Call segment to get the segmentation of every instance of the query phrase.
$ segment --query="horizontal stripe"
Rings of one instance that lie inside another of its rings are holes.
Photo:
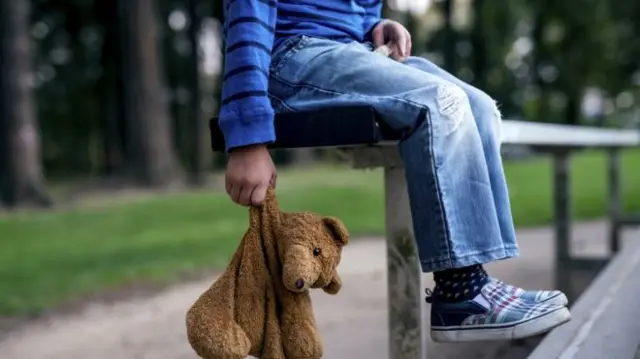
[[[366,14],[366,11],[362,10],[354,10],[350,8],[341,8],[328,6],[324,6],[324,3],[320,4],[318,4],[314,5],[318,12],[336,13],[339,14],[349,16],[357,15],[362,16]]]
[[[225,106],[234,101],[236,101],[252,97],[267,97],[267,92],[265,91],[259,91],[256,90],[252,91],[245,91],[239,92],[224,99],[220,105]]]
[[[253,23],[261,25],[264,29],[268,31],[272,34],[275,32],[275,28],[266,23],[262,20],[256,17],[239,17],[239,18],[232,20],[229,24],[227,28],[227,30],[229,30],[235,26],[242,24]]]
[[[287,18],[289,19],[294,18],[308,20],[318,20],[323,22],[326,21],[344,22],[344,19],[337,18],[329,16],[325,14],[320,15],[319,13],[306,12],[300,11],[280,9],[278,11],[278,16],[282,18]]]
[[[271,54],[271,49],[270,49],[265,45],[257,41],[240,41],[236,43],[233,43],[235,44],[229,46],[226,50],[228,55],[232,52],[241,48],[250,47],[256,48],[261,50],[268,54]]]
[[[346,29],[338,30],[328,29],[322,34],[315,35],[315,37],[320,38],[327,39],[344,38],[348,38],[352,41],[358,38],[363,30],[359,30],[354,28],[344,28]],[[296,32],[301,30],[300,21],[280,21],[277,28],[278,32],[284,32],[291,33]],[[307,28],[314,22],[306,22]],[[327,26],[332,23],[327,22]],[[335,22],[335,24],[339,24],[341,22]]]
[[[223,81],[225,81],[234,76],[240,74],[247,72],[254,71],[261,73],[267,77],[268,77],[268,72],[263,69],[259,66],[253,65],[250,65],[246,66],[242,66],[232,70],[226,73],[223,79]]]
[[[371,9],[382,5],[382,2],[379,0],[378,1],[374,1],[369,3],[361,3],[360,1],[356,1],[357,4],[365,9]]]
[[[270,7],[276,7],[277,3],[275,0],[248,0],[251,1],[257,1],[261,3],[265,4]],[[231,0],[229,1],[228,1],[225,7],[227,12],[228,11],[229,11],[231,5],[237,1],[239,0]]]

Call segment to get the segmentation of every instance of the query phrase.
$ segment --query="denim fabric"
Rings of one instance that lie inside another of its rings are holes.
[[[286,41],[274,51],[270,70],[269,95],[276,112],[298,111],[350,105],[368,105],[373,107],[392,128],[402,131],[411,131],[409,136],[399,143],[399,151],[405,166],[414,229],[423,271],[428,272],[489,262],[516,256],[518,251],[501,160],[499,130],[501,118],[495,103],[488,95],[459,80],[425,59],[412,57],[404,64],[374,53],[370,45],[355,42],[340,43],[329,40],[299,36]]]

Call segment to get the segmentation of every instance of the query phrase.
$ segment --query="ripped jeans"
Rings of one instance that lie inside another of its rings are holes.
[[[484,263],[517,256],[518,250],[500,152],[500,130],[501,116],[494,100],[483,92],[465,83],[423,58],[411,57],[404,64],[373,53],[370,45],[353,42],[345,44],[328,40],[299,36],[285,41],[273,52],[269,88],[271,100],[277,112],[300,111],[347,105],[368,105],[373,107],[387,124],[398,130],[412,128],[411,134],[399,144],[399,151],[405,167],[413,225],[423,273]]]

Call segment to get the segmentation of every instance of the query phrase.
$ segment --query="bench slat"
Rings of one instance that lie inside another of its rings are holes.
[[[506,144],[514,144],[540,146],[559,146],[582,147],[617,147],[640,146],[640,131],[636,130],[612,129],[581,126],[576,126],[519,121],[503,121],[502,132],[502,142]]]

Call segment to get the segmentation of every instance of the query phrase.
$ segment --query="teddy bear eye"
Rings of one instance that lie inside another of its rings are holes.
[[[313,255],[317,257],[318,256],[321,254],[321,249],[319,248],[314,248],[313,251]]]

